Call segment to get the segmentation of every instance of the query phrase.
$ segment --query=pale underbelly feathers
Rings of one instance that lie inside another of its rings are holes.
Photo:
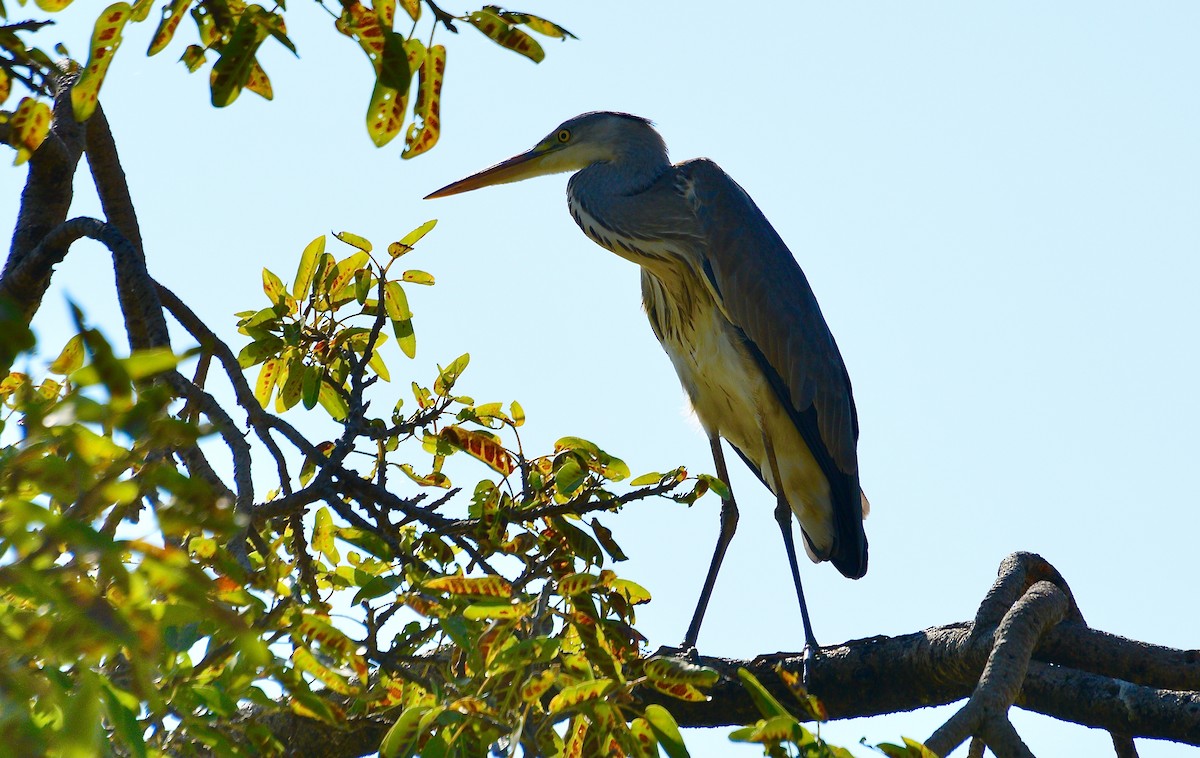
[[[742,343],[742,335],[725,318],[713,301],[694,308],[690,324],[679,328],[653,326],[673,364],[695,412],[707,432],[724,437],[756,466],[770,489],[787,501],[808,537],[804,546],[814,562],[828,557],[834,542],[831,494],[828,481],[772,387],[767,382],[754,358]],[[776,481],[764,445],[764,435],[771,440],[783,485]],[[644,272],[644,292],[651,293],[664,284]],[[657,314],[648,302],[648,313],[653,323]],[[709,298],[707,290],[692,294]]]
[[[802,541],[814,562],[828,558],[835,542],[830,485],[790,417],[742,341],[742,333],[727,320],[706,285],[685,262],[685,252],[672,248],[669,241],[629,237],[600,224],[572,199],[568,205],[577,224],[593,241],[642,267],[643,301],[653,330],[669,356],[695,412],[708,434],[724,437],[757,467],[768,487],[777,495],[781,494],[796,515],[808,539]],[[772,440],[782,482],[782,493],[766,454],[763,434]]]

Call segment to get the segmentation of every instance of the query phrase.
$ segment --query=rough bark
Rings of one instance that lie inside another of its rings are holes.
[[[822,700],[830,720],[901,712],[968,699],[966,703],[926,744],[943,755],[970,738],[972,754],[981,754],[985,744],[997,756],[1032,756],[1006,717],[1012,705],[1085,726],[1110,731],[1117,756],[1136,756],[1134,738],[1156,738],[1200,746],[1200,653],[1146,644],[1085,627],[1065,585],[1042,578],[1060,576],[1039,556],[1021,552],[1007,558],[977,617],[991,626],[963,621],[896,637],[878,636],[823,648],[810,664],[810,691]],[[801,707],[778,674],[779,668],[799,675],[803,669],[801,655],[780,653],[742,660],[703,656],[696,661],[721,672],[707,702],[687,703],[645,690],[638,692],[642,704],[659,703],[668,708],[681,727],[714,727],[750,724],[762,717],[736,676],[739,668],[750,670],[780,702]],[[376,751],[387,724],[377,719],[354,720],[332,740],[329,727],[299,716],[279,712],[271,717],[272,730],[287,744],[289,753],[323,757],[356,756]],[[1009,602],[1008,611],[996,618],[996,604]]]

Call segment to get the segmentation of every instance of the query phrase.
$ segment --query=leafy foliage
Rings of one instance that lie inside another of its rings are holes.
[[[440,102],[447,58],[446,46],[432,43],[439,28],[456,33],[456,21],[474,26],[499,45],[540,63],[545,53],[530,33],[561,40],[575,36],[551,21],[491,5],[456,16],[425,0],[430,13],[423,15],[421,0],[401,0],[401,31],[397,30],[397,0],[374,0],[373,6],[356,0],[340,0],[332,10],[324,0],[318,0],[334,20],[335,30],[357,42],[367,55],[375,81],[366,116],[367,135],[381,148],[403,132],[405,136],[404,158],[412,158],[433,148],[441,132]],[[112,3],[97,15],[85,65],[78,67],[78,81],[71,91],[74,117],[83,122],[93,114],[106,74],[130,24],[142,24],[153,17],[157,21],[146,52],[152,57],[171,47],[182,25],[188,28],[191,36],[179,59],[190,74],[208,66],[212,105],[229,107],[245,89],[269,100],[274,97],[271,82],[259,59],[260,49],[271,40],[295,54],[298,48],[287,32],[285,4],[266,6],[235,0],[162,0],[159,14],[153,14],[154,0]],[[45,38],[50,21],[30,19],[0,26],[0,107],[8,100],[15,80],[30,92],[13,111],[0,111],[0,123],[11,123],[7,141],[17,150],[16,163],[25,162],[48,133],[51,111],[42,98],[52,95],[54,80],[62,74],[50,55],[24,38],[34,34]],[[62,0],[40,0],[36,6],[45,13],[85,12]],[[53,47],[57,56],[67,54],[60,44]],[[415,81],[414,107],[409,107]],[[0,4],[0,18],[8,17]]]
[[[239,332],[251,339],[231,364],[235,378],[243,368],[261,366],[255,388],[242,378],[252,427],[278,430],[305,455],[295,480],[279,458],[280,490],[255,503],[228,488],[201,462],[204,449],[229,433],[203,403],[177,395],[179,355],[157,349],[118,359],[104,336],[82,324],[39,382],[14,372],[0,386],[9,425],[18,420],[23,438],[0,449],[0,627],[8,639],[0,686],[0,727],[20,753],[95,752],[109,742],[132,754],[205,748],[229,755],[276,753],[281,746],[261,722],[245,715],[288,709],[332,725],[385,713],[395,722],[380,747],[384,755],[481,755],[494,745],[522,745],[529,754],[652,754],[658,744],[672,756],[686,753],[667,709],[640,706],[634,691],[643,686],[686,700],[702,699],[716,673],[676,661],[643,658],[635,611],[651,594],[608,567],[625,557],[610,531],[586,515],[656,496],[673,496],[688,477],[681,469],[619,494],[613,487],[631,474],[624,463],[587,440],[564,436],[547,455],[526,456],[517,433],[526,420],[519,404],[478,403],[458,390],[470,361],[465,354],[437,370],[430,384],[412,382],[415,411],[372,418],[366,390],[388,370],[380,356],[385,324],[409,339],[413,331],[398,262],[433,226],[431,221],[388,247],[384,256],[357,234],[339,233],[342,257],[327,251],[324,237],[306,246],[291,284],[263,270],[265,308],[239,313]],[[329,417],[341,434],[327,443],[310,445],[264,407],[283,412],[302,404]],[[476,481],[458,514],[444,460],[462,451],[490,476]],[[222,351],[206,336],[199,362]],[[366,465],[352,469],[346,462],[352,453]],[[449,489],[431,503],[425,494]]]

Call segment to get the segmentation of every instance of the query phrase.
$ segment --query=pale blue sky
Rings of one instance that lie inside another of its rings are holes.
[[[655,119],[676,161],[704,155],[720,163],[756,200],[803,266],[846,358],[860,410],[862,482],[872,501],[870,573],[853,583],[828,566],[802,566],[816,633],[822,642],[913,631],[971,617],[1006,553],[1039,551],[1063,572],[1094,628],[1186,649],[1200,646],[1193,557],[1200,520],[1196,330],[1200,323],[1200,7],[1192,3],[759,3],[735,14],[727,2],[624,3],[521,4],[572,29],[579,42],[550,42],[540,67],[495,47],[467,26],[449,44],[441,144],[428,156],[401,163],[399,143],[376,151],[361,126],[371,85],[362,51],[333,32],[320,9],[297,2],[288,17],[302,60],[278,50],[264,57],[277,97],[270,105],[249,94],[224,112],[207,106],[207,76],[187,76],[177,62],[182,39],[153,61],[142,58],[152,27],[130,30],[103,93],[142,221],[151,271],[233,341],[233,311],[259,306],[261,265],[290,277],[303,244],[324,231],[348,229],[383,244],[434,216],[441,220],[412,261],[439,277],[436,289],[412,293],[419,347],[414,377],[430,378],[433,365],[470,350],[473,362],[461,388],[481,399],[519,399],[527,409],[526,447],[546,447],[565,433],[591,438],[639,472],[683,465],[711,470],[706,441],[688,415],[674,374],[640,311],[636,268],[588,242],[565,212],[565,175],[425,203],[423,194],[530,146],[564,119],[591,109],[623,110]],[[705,653],[732,656],[801,648],[802,640],[769,494],[738,462],[730,463],[743,516],[699,642]],[[653,645],[679,642],[717,534],[717,500],[708,497],[689,511],[668,502],[639,505],[609,520],[631,560],[616,568],[655,593],[638,620]],[[39,330],[51,341],[65,334],[64,294],[82,301],[96,318],[113,311],[111,276],[99,250],[79,251],[62,266]],[[1015,711],[1017,726],[1037,755],[1099,755],[1111,750],[1107,735]],[[824,726],[823,735],[843,744],[927,735],[950,714],[943,709]],[[23,168],[0,172],[0,226],[11,229]],[[721,730],[693,737],[693,756],[723,756],[730,749]],[[1147,758],[1194,754],[1194,750],[1144,740],[1138,748]],[[81,53],[87,32],[74,31],[68,45]],[[81,192],[79,212],[96,213],[94,200]],[[397,393],[409,381],[393,357]]]

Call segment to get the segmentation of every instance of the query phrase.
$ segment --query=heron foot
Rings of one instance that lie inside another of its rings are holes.
[[[812,668],[814,664],[814,660],[819,650],[819,646],[812,642],[806,642],[801,655],[802,663],[802,682],[805,690],[811,691]]]

